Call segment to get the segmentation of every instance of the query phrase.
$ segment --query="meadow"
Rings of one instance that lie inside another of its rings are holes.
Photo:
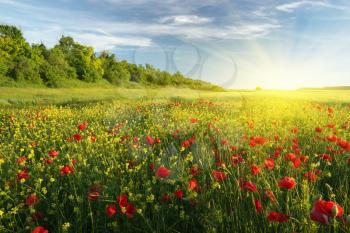
[[[66,89],[0,88],[0,232],[62,233],[67,232],[282,232],[350,232],[350,134],[350,91],[241,91],[214,92],[183,89]]]

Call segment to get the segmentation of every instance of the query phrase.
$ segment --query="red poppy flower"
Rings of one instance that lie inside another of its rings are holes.
[[[162,200],[164,202],[169,202],[171,200],[171,196],[165,193],[164,195],[163,193]]]
[[[293,167],[296,168],[300,167],[301,163],[301,159],[297,157],[298,158],[296,158],[292,161],[293,163]]]
[[[170,170],[164,166],[160,166],[162,167],[159,167],[156,173],[156,176],[159,178],[166,178],[170,176]]]
[[[293,161],[297,158],[295,154],[291,153],[287,153],[289,154],[286,154],[284,158],[285,158],[286,161]]]
[[[297,134],[299,130],[298,128],[294,128],[292,130],[291,128],[291,132],[294,134]]]
[[[120,208],[126,207],[128,203],[128,199],[126,194],[122,194],[122,195],[116,197],[118,198],[116,198],[119,204]]]
[[[257,187],[253,182],[242,180],[244,179],[240,179],[239,182],[239,184],[242,190],[246,190],[252,192],[257,192]]]
[[[59,154],[59,152],[54,150],[50,150],[48,153],[49,156],[53,158],[57,157]]]
[[[151,136],[146,136],[146,143],[151,146],[154,145],[155,141]]]
[[[125,208],[125,213],[128,218],[133,218],[134,214],[135,214],[136,210],[133,204],[128,203],[126,207]]]
[[[269,213],[268,217],[267,217],[270,222],[278,222],[280,223],[288,221],[289,217],[289,216],[286,215],[281,213],[272,211],[272,212]]]
[[[54,160],[46,158],[45,160],[44,158],[45,163],[48,164],[48,165],[53,163],[54,161]]]
[[[191,120],[191,124],[192,122],[193,124],[198,122],[199,120],[196,118],[191,118],[190,122]]]
[[[82,137],[80,134],[74,134],[73,137],[76,141],[81,141]]]
[[[17,180],[21,180],[22,179],[26,180],[29,179],[30,176],[28,172],[24,170],[20,170],[19,172],[18,170],[17,176]]]
[[[16,164],[21,164],[25,162],[27,159],[28,158],[24,156],[20,156],[22,157],[17,158],[16,162],[18,163]]]
[[[181,143],[182,147],[187,148],[191,145],[190,141],[186,140]]]
[[[96,191],[92,191],[94,192],[90,192],[88,195],[88,199],[91,201],[95,201],[98,200],[98,199],[100,195],[100,193]]]
[[[326,154],[322,154],[321,156],[322,160],[330,162],[332,162],[332,157],[330,155]]]
[[[264,164],[266,169],[271,170],[273,170],[275,166],[275,163],[273,159],[271,158],[267,158],[266,160],[265,158]]]
[[[97,141],[97,137],[95,136],[90,136],[91,143],[92,142],[96,142]]]
[[[181,199],[183,198],[184,194],[182,190],[176,190],[174,194],[175,194],[176,198]]]
[[[296,185],[296,180],[295,182],[294,178],[289,177],[285,177],[281,179],[280,179],[278,183],[278,185],[280,188],[291,189],[295,187]]]
[[[150,163],[149,166],[150,171],[152,171],[153,173],[154,169],[154,163]]]
[[[255,176],[255,175],[259,174],[261,170],[260,169],[258,166],[254,165],[252,165],[251,168],[251,174]]]
[[[254,202],[255,208],[257,213],[261,213],[263,210],[262,204],[261,203],[259,199],[255,199]]]
[[[311,220],[319,222],[323,224],[328,225],[331,218],[339,217],[343,217],[342,216],[344,212],[342,207],[336,203],[331,201],[325,201],[321,199],[314,201],[314,203],[313,208],[310,215]]]
[[[193,166],[190,168],[190,172],[193,177],[197,176],[199,172],[199,168],[197,166]]]
[[[244,158],[240,156],[236,155],[232,155],[231,158],[232,166],[236,167],[237,165],[244,162]]]
[[[316,129],[315,127],[315,131],[318,133],[321,133],[322,132],[322,128],[318,127]]]
[[[188,188],[189,190],[193,190],[197,188],[196,187],[198,186],[198,183],[196,179],[191,179],[188,184]]]
[[[220,182],[226,179],[227,176],[226,173],[218,171],[219,170],[213,170],[212,173],[213,176],[216,181]]]
[[[84,121],[86,122],[81,123],[83,124],[78,125],[78,129],[81,130],[85,130],[87,128],[88,124],[88,122]]]
[[[38,226],[32,230],[32,233],[49,233],[49,231],[43,227],[42,226]]]
[[[67,165],[64,166],[64,167],[60,169],[60,174],[62,175],[66,175],[74,172],[74,170],[71,166]]]
[[[316,182],[317,180],[317,176],[314,172],[310,171],[311,172],[304,173],[303,176],[309,180],[311,182]]]
[[[117,209],[115,204],[109,204],[106,208],[106,215],[110,218],[117,214]]]
[[[25,204],[29,206],[36,204],[39,202],[39,199],[36,194],[30,194],[26,199]]]

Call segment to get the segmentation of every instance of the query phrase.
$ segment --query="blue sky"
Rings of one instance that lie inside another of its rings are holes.
[[[16,25],[22,29],[27,40],[32,43],[42,43],[52,47],[62,35],[70,35],[80,42],[94,47],[96,51],[107,50],[116,54],[118,59],[140,64],[148,63],[171,72],[179,71],[190,77],[207,81],[229,88],[253,88],[257,86],[288,89],[311,86],[350,85],[350,1],[344,0],[301,0],[295,1],[273,0],[127,0],[0,0],[0,23]]]

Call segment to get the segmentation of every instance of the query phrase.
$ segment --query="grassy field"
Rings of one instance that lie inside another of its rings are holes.
[[[0,114],[0,232],[87,232],[289,232],[350,232],[350,186],[348,178],[350,174],[350,91],[250,91],[210,92],[181,89],[17,89],[2,88],[0,92],[1,105]]]

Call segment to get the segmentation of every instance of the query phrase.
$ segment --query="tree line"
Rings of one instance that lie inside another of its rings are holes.
[[[222,88],[203,81],[190,79],[178,72],[172,74],[168,72],[157,69],[151,65],[139,65],[117,60],[116,56],[106,51],[96,54],[93,47],[80,44],[71,37],[67,36],[62,36],[54,47],[48,48],[43,44],[29,44],[23,36],[21,30],[13,26],[7,25],[0,25],[0,86],[34,86],[63,87],[80,86],[86,84],[104,84],[127,87],[146,86],[158,87],[159,86],[167,86],[186,87],[194,89],[211,90],[222,90]]]

